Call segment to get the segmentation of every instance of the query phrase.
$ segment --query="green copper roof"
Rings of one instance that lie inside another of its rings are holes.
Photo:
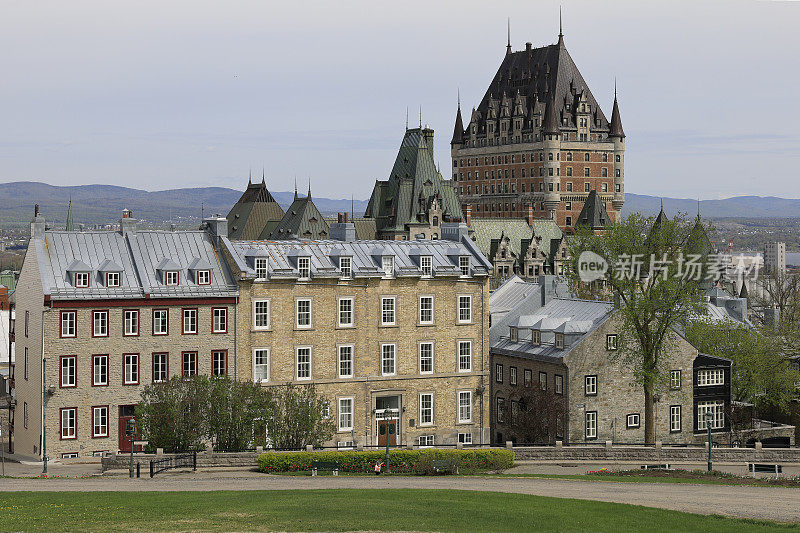
[[[248,240],[257,239],[269,228],[270,232],[282,218],[284,214],[283,210],[266,188],[263,178],[261,183],[248,183],[248,187],[240,198],[227,215],[229,231],[228,236],[232,239],[244,239]]]
[[[329,235],[329,226],[313,202],[309,190],[309,195],[301,198],[295,194],[295,199],[284,215],[271,232],[268,239],[281,240],[297,237],[303,239],[327,239]]]

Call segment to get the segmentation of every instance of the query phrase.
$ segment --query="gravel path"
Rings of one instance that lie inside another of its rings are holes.
[[[523,478],[449,477],[377,477],[333,476],[309,477],[267,475],[243,471],[209,471],[161,474],[154,479],[97,476],[84,479],[0,479],[0,491],[197,491],[220,490],[269,490],[347,488],[373,489],[392,488],[477,490],[549,496],[631,504],[703,514],[717,514],[747,518],[766,519],[785,522],[800,522],[800,489],[672,483],[629,483],[571,480]]]

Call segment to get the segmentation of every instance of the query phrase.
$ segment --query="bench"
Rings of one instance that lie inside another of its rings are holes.
[[[439,473],[443,473],[448,472],[458,474],[458,467],[454,461],[450,460],[432,460],[432,466],[435,472]]]
[[[756,473],[764,473],[775,474],[776,480],[782,472],[782,465],[778,464],[749,463],[748,464],[748,468],[754,478]]]
[[[327,471],[331,471],[334,476],[338,476],[340,467],[340,464],[336,462],[311,461],[312,476],[316,476],[319,469],[320,470]]]
[[[640,468],[644,470],[671,470],[671,465],[669,464],[650,464],[648,465],[642,465]]]

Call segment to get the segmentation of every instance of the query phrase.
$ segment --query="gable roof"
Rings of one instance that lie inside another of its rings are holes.
[[[227,215],[230,238],[239,239],[257,239],[268,225],[271,229],[283,217],[284,211],[267,189],[263,178],[261,183],[248,183],[248,187]]]
[[[282,218],[273,228],[268,237],[262,232],[257,238],[279,240],[296,238],[307,239],[328,239],[330,229],[328,224],[313,202],[310,192],[306,197],[299,197],[295,192],[295,199]]]
[[[602,229],[611,222],[604,203],[600,198],[595,189],[592,189],[584,203],[581,211],[576,222],[575,226],[587,226],[594,230]]]

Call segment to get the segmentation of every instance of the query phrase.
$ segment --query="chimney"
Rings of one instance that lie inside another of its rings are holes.
[[[527,222],[532,228],[533,224],[533,218],[534,220],[533,213],[533,206],[532,204],[527,204],[526,206],[527,210],[527,214],[526,216]]]
[[[215,241],[222,237],[228,237],[228,222],[227,218],[223,217],[219,214],[216,214],[203,220],[203,224],[206,230],[211,236],[215,238]]]
[[[30,238],[35,239],[44,239],[45,227],[45,221],[44,217],[39,214],[39,205],[37,203],[34,210],[34,216],[31,222],[30,227]]]
[[[340,224],[344,223],[344,218],[342,213],[340,212],[338,213],[337,214],[337,223]]]
[[[120,224],[120,231],[123,236],[129,233],[135,233],[137,230],[137,221],[132,216],[132,211],[128,209],[123,209],[122,213],[122,217],[119,222]]]
[[[347,215],[339,212],[338,217],[339,222],[330,225],[330,231],[329,235],[332,240],[337,240],[347,242],[352,242],[357,240],[355,227],[353,223],[348,221]]]
[[[472,211],[472,207],[471,203],[466,205],[465,214],[465,222],[467,226],[471,226]]]
[[[525,49],[526,53],[528,58],[531,58],[532,54],[532,43],[530,42],[526,42]]]

